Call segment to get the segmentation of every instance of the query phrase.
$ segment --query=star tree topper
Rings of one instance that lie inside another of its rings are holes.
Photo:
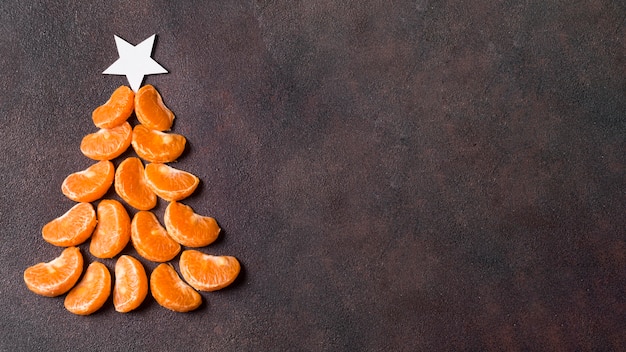
[[[126,76],[132,90],[137,92],[143,81],[145,75],[169,73],[151,57],[155,36],[154,34],[146,39],[138,45],[134,46],[118,36],[114,36],[119,56],[119,59],[106,69],[102,74],[121,75]]]

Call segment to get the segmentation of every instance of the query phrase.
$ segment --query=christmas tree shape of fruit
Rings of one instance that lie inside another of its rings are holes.
[[[175,311],[184,312],[196,309],[202,302],[202,296],[196,291],[215,291],[230,285],[240,273],[240,263],[235,257],[210,255],[199,250],[215,241],[220,233],[220,227],[214,218],[198,214],[189,206],[181,202],[195,191],[199,184],[199,178],[188,172],[171,166],[183,153],[186,143],[184,136],[170,132],[175,116],[165,104],[159,92],[151,85],[144,85],[136,93],[127,86],[118,87],[111,95],[109,100],[92,112],[92,119],[97,131],[83,137],[80,147],[82,154],[93,160],[93,165],[66,177],[61,186],[62,193],[76,203],[67,212],[42,227],[43,239],[53,245],[65,248],[58,258],[26,268],[23,279],[30,290],[40,295],[52,297],[65,294],[65,308],[74,314],[87,315],[99,310],[111,296],[116,311],[129,312],[140,306],[149,292],[161,306]],[[92,261],[83,274],[83,257],[78,246],[88,242],[91,255],[96,258],[116,260],[113,280],[107,267],[96,260]],[[120,255],[129,242],[141,258],[160,264],[148,275],[140,260],[130,255]],[[160,199],[167,203],[162,222],[152,210]],[[124,158],[116,168],[113,164],[131,147],[137,155]],[[112,186],[121,200],[103,198]],[[134,114],[139,122],[133,128],[128,119]],[[178,258],[180,276],[170,262]],[[132,219],[123,203],[135,210]]]

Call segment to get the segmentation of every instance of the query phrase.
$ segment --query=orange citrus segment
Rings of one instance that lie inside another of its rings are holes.
[[[132,144],[133,148],[140,158],[153,163],[163,163],[175,161],[184,151],[186,140],[184,136],[178,134],[161,132],[156,130],[152,130],[140,124],[134,127],[132,135]]]
[[[140,159],[135,157],[129,157],[119,165],[115,174],[115,189],[118,195],[131,206],[139,210],[148,210],[154,208],[157,202],[156,194],[152,191],[145,181],[144,168]]]
[[[65,249],[58,257],[49,262],[37,264],[26,269],[24,273],[24,280],[29,290],[37,294],[49,297],[54,297],[62,294],[70,290],[76,283],[80,277],[83,267],[83,258],[78,247],[70,247]]]
[[[151,163],[146,165],[145,172],[146,181],[150,188],[161,198],[170,201],[176,201],[184,199],[193,193],[199,184],[199,178],[188,172],[177,169],[164,164],[157,164]]]
[[[164,216],[164,221],[168,234],[176,241],[182,245],[189,247],[202,247],[214,242],[217,238],[220,231],[220,227],[214,218],[200,215],[195,213],[191,207],[177,202],[171,202],[166,208]]]
[[[240,271],[240,263],[235,257],[229,256],[216,256],[205,254],[196,250],[186,250],[182,252],[179,263],[181,273],[186,282],[197,290],[204,291],[213,291],[221,289],[231,284],[237,277]]]
[[[86,169],[69,175],[65,179],[62,184],[62,193],[69,198],[77,202],[92,202],[104,196],[113,182],[114,176],[114,165],[109,161],[99,161]]]
[[[122,255],[117,261],[115,267],[115,283],[113,293],[113,300],[116,311],[125,313],[133,310],[139,307],[147,295],[148,291],[148,280],[146,272],[142,264],[136,259],[127,255]]]
[[[171,110],[168,109],[163,102],[162,98],[156,89],[151,85],[143,85],[135,95],[135,113],[140,123],[151,129],[161,131],[169,130],[173,123],[175,117]]]
[[[128,243],[130,238],[130,217],[122,204],[116,200],[110,199],[106,199],[99,202],[97,209],[97,215],[98,223],[92,235],[89,250],[95,257],[102,258],[112,258],[123,250]]]
[[[91,203],[78,203],[62,215],[43,226],[42,233],[44,240],[54,245],[63,247],[76,246],[86,241],[91,235],[97,223],[96,214]]]
[[[202,301],[200,294],[182,280],[173,267],[169,264],[161,263],[153,271],[150,277],[150,286],[151,294],[160,305],[168,309],[179,312],[187,312],[195,309],[199,307]]]
[[[120,125],[109,129],[101,129],[94,133],[86,135],[82,140],[80,147],[82,153],[89,158],[96,160],[111,160],[123,154],[131,144],[132,136],[132,128],[128,122],[125,122]]]
[[[97,262],[92,262],[88,267],[81,281],[74,287],[70,290],[65,299],[64,305],[67,310],[78,315],[88,315],[93,313],[102,307],[110,295],[111,289],[111,275],[108,269],[104,264]]]
[[[136,213],[132,220],[131,229],[131,238],[133,246],[142,257],[155,262],[165,262],[174,258],[181,251],[181,246],[169,236],[165,228],[161,226],[157,218],[152,212],[146,211],[141,211]]]
[[[120,125],[126,121],[129,118],[133,111],[135,94],[128,86],[119,86],[112,94],[109,100],[104,104],[95,109],[92,114],[92,119],[95,125],[99,128],[112,128]]]

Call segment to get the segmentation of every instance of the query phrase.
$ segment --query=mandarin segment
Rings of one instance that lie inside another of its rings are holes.
[[[216,240],[221,230],[217,222],[214,218],[200,215],[194,212],[190,206],[177,202],[171,202],[166,208],[164,216],[164,221],[168,234],[177,242],[184,246],[191,247],[203,247],[208,245]]]
[[[45,241],[54,245],[64,247],[76,246],[86,241],[92,234],[97,223],[96,213],[91,203],[78,203],[68,210],[67,212],[44,225],[42,229],[42,235]]]
[[[161,263],[153,271],[150,277],[150,291],[155,300],[162,306],[168,309],[179,312],[186,312],[191,311],[199,307],[202,301],[200,294],[190,286],[185,283],[176,272],[174,268],[169,264]]]
[[[170,129],[173,123],[175,117],[171,110],[166,107],[159,92],[151,85],[144,85],[139,90],[135,96],[135,113],[140,123],[152,130],[165,131]]]
[[[108,101],[94,110],[92,113],[92,122],[99,128],[112,128],[123,124],[132,114],[134,107],[134,100],[135,94],[128,86],[119,86],[112,94]]]
[[[130,240],[131,224],[130,218],[126,210],[122,204],[116,200],[110,199],[106,199],[99,202],[97,209],[97,215],[98,223],[92,235],[89,248],[92,255],[99,258],[112,258],[121,252],[126,246]]]
[[[124,313],[129,312],[139,307],[147,295],[148,291],[148,278],[145,270],[142,264],[134,257],[127,255],[122,255],[117,261],[115,267],[115,283],[113,291],[113,301],[116,311]]]
[[[161,198],[168,201],[179,201],[191,195],[195,190],[199,184],[199,178],[188,172],[174,168],[165,164],[155,163],[146,164],[145,171],[145,176],[148,186]]]
[[[81,142],[80,149],[83,154],[89,158],[96,160],[111,160],[119,156],[125,152],[131,144],[132,136],[132,128],[128,122],[125,122],[120,125],[109,129],[101,129],[97,132],[86,135]]]
[[[186,140],[184,136],[178,134],[161,132],[156,130],[152,130],[140,124],[134,127],[132,135],[132,144],[133,148],[139,157],[149,162],[156,163],[162,163],[173,162],[182,154],[185,148]]]
[[[129,157],[120,163],[115,174],[115,189],[117,194],[126,202],[133,207],[139,210],[149,210],[155,207],[157,202],[156,195],[147,184],[145,178],[143,165],[140,159],[135,157]]]
[[[94,313],[102,307],[110,295],[111,289],[111,275],[108,269],[104,264],[97,262],[92,262],[88,267],[83,277],[79,283],[69,291],[64,301],[64,305],[67,310],[78,315],[88,315]]]
[[[28,289],[37,294],[48,297],[55,297],[65,293],[71,289],[76,283],[80,277],[83,267],[83,257],[78,247],[68,247],[56,258],[49,262],[36,264],[26,269],[23,276]]]
[[[186,250],[181,253],[179,264],[181,273],[186,282],[197,290],[204,291],[215,291],[226,287],[232,283],[238,277],[240,270],[240,263],[235,257],[229,256],[215,256],[203,253],[196,250]]]
[[[100,161],[83,170],[73,173],[66,177],[62,184],[62,193],[71,200],[78,202],[92,202],[103,197],[111,186],[113,182],[115,171],[114,165],[109,161]]]
[[[181,248],[180,244],[172,239],[168,234],[166,230],[159,222],[157,218],[152,212],[146,211],[138,211],[133,218],[131,226],[131,239],[134,249],[144,258],[156,262],[165,262],[171,260],[180,252]]]

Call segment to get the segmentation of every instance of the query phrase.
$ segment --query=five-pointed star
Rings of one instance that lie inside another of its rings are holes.
[[[141,85],[145,75],[168,73],[167,71],[151,57],[152,50],[155,38],[154,34],[139,44],[134,46],[118,36],[114,36],[119,55],[119,59],[104,71],[103,74],[122,75],[126,76],[133,91],[137,92]]]

